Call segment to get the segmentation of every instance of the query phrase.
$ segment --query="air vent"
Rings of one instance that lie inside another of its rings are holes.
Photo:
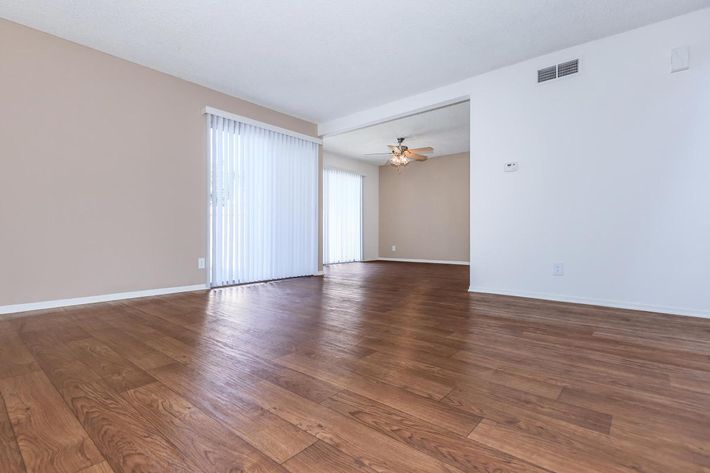
[[[558,77],[561,77],[577,73],[579,69],[579,63],[578,59],[577,59],[562,63],[557,66],[558,72]]]
[[[557,78],[557,71],[556,66],[549,67],[538,70],[538,83],[539,83],[555,79]]]

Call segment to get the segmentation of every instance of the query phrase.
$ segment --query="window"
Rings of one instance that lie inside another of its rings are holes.
[[[363,177],[357,174],[336,169],[325,169],[323,190],[324,198],[324,254],[323,259],[325,264],[358,261],[362,260],[362,197]]]
[[[210,167],[210,282],[212,287],[315,274],[317,270],[318,236],[318,146],[315,142],[224,117],[208,114],[209,128]]]

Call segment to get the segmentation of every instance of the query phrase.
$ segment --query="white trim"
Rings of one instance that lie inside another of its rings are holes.
[[[211,249],[212,245],[211,238],[211,209],[212,205],[211,200],[211,142],[210,144],[211,136],[210,118],[207,114],[203,114],[204,118],[205,160],[204,164],[205,168],[205,210],[206,220],[205,224],[206,238],[204,249],[205,265],[205,273],[204,278],[206,287],[211,288],[212,270],[212,260]]]
[[[570,303],[591,305],[614,308],[651,312],[675,315],[705,318],[710,318],[710,310],[662,306],[658,306],[646,304],[612,300],[579,297],[555,294],[520,291],[514,291],[470,286],[468,292],[500,295],[529,298]]]
[[[380,257],[375,260],[384,261],[400,262],[419,263],[441,264],[460,265],[471,265],[468,261],[442,260],[415,259],[401,258],[388,258]]]
[[[0,306],[0,314],[6,314],[71,306],[137,298],[205,290],[209,288],[204,284],[165,288],[135,291],[92,296],[30,303]]]
[[[350,168],[330,165],[325,166],[324,164],[323,170],[335,170],[344,172],[360,176],[364,179],[366,176],[364,172],[354,170]],[[355,159],[353,158],[349,158],[338,155],[337,156],[342,158],[345,159]]]
[[[313,276],[324,276],[324,271],[318,271],[314,273]]]
[[[366,176],[360,174],[360,256],[360,261],[364,260],[365,246],[365,184],[365,180]],[[378,202],[379,200],[379,191],[378,193]]]
[[[319,144],[323,143],[321,139],[276,126],[256,120],[207,106],[203,109],[203,114],[209,114],[218,116],[243,123],[256,126],[276,132]]]

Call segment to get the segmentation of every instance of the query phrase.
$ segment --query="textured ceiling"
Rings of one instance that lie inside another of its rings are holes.
[[[431,146],[435,151],[429,157],[434,157],[469,151],[469,102],[458,104],[338,135],[324,137],[324,151],[347,157],[364,160],[373,164],[381,165],[386,163],[388,156],[364,156],[371,153],[387,153],[387,144],[396,144],[396,137],[406,137],[404,144],[411,148]]]
[[[508,64],[709,6],[710,0],[335,0],[120,0],[3,0],[0,4],[0,16],[152,68],[313,121],[325,121],[440,86]]]

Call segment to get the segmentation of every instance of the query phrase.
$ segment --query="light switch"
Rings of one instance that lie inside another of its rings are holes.
[[[671,52],[671,73],[687,70],[689,69],[689,47],[680,47],[674,48]]]

